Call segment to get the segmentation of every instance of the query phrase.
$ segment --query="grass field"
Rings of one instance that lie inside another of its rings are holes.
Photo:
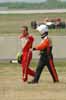
[[[66,8],[66,2],[59,2],[59,0],[48,0],[45,2],[37,3],[33,3],[19,2],[13,2],[15,3],[11,2],[13,3],[9,2],[5,3],[0,3],[0,7],[7,7],[9,9],[55,9],[59,8],[57,9],[62,8],[60,9],[65,8]]]
[[[41,78],[39,82],[39,84],[32,85],[26,84],[28,83],[23,83],[21,79],[22,78],[21,75],[22,77],[21,69],[20,65],[16,64],[4,63],[0,63],[0,100],[66,100],[66,61],[59,61],[55,62],[55,65],[59,76],[60,82],[54,84],[50,75],[46,67],[42,74]],[[30,33],[35,35],[39,35],[35,30],[31,29],[30,24],[31,21],[35,20],[39,22],[43,22],[44,18],[46,17],[53,18],[58,17],[60,16],[66,23],[66,13],[55,14],[49,13],[51,14],[10,14],[4,15],[6,14],[0,14],[0,35],[10,35],[8,36],[13,35],[19,35],[21,33],[20,29],[21,31],[21,26],[23,25],[27,25],[29,27],[29,31]],[[54,29],[56,30],[49,30],[49,35],[66,35],[66,29],[56,29],[58,30]],[[37,68],[34,66],[36,66],[36,62],[33,61],[31,65],[33,68],[33,69]],[[33,79],[31,78],[33,77],[29,77],[29,80]]]
[[[62,20],[63,21],[65,21],[66,23],[66,13],[53,13],[55,14],[49,13],[51,14],[47,13],[49,14],[2,14],[4,15],[0,14],[0,35],[6,35],[4,34],[11,35],[17,35],[21,33],[21,26],[26,25],[29,27],[29,31],[30,33],[35,35],[39,35],[40,34],[36,32],[38,31],[36,31],[32,29],[31,28],[31,24],[30,26],[31,22],[32,21],[36,20],[39,24],[40,22],[43,23],[44,21],[44,19],[45,17],[52,18],[60,17]],[[49,30],[49,35],[66,35],[66,28],[64,29],[53,29]]]
[[[57,83],[54,84],[50,75],[47,69],[48,68],[45,68],[41,76],[41,78],[39,82],[39,84],[32,85],[26,84],[28,83],[23,83],[21,79],[21,69],[20,65],[16,64],[12,64],[6,63],[0,64],[0,100],[66,100],[66,62],[64,61],[58,61],[56,62],[55,63],[56,69],[58,73],[60,81],[61,82]],[[31,65],[33,66],[31,67],[36,66],[36,62],[33,61]],[[29,80],[33,79],[31,78],[33,77],[29,77]],[[34,68],[35,70],[35,67]]]

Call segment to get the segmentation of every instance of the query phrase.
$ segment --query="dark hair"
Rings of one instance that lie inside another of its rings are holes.
[[[28,31],[28,27],[26,26],[22,26],[23,29],[24,27],[26,31]]]

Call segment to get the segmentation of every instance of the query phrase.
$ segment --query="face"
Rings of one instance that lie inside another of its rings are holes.
[[[26,36],[28,34],[28,30],[27,32],[25,28],[21,28],[23,29],[21,30],[23,35]]]

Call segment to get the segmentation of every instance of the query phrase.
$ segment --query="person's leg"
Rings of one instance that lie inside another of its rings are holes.
[[[31,69],[30,68],[29,66],[32,59],[32,51],[29,51],[27,57],[27,59],[26,64],[27,62],[26,71],[26,76],[28,80],[28,75],[35,77],[33,76],[35,76],[35,72]]]
[[[27,62],[26,64],[27,60],[27,53],[23,53],[21,65],[22,67],[22,80],[25,81],[27,80],[26,74],[27,66]]]
[[[24,60],[22,61],[23,71],[23,80],[26,81],[28,80],[28,75],[30,75],[34,77],[35,76],[35,72],[29,68],[30,62],[32,59],[32,51],[29,51],[25,56]]]
[[[35,71],[31,70],[33,69],[28,68],[28,73],[27,74],[33,77],[35,76]]]
[[[45,67],[45,59],[44,61],[43,57],[40,57],[36,70],[36,73],[34,79],[30,82],[28,83],[38,83],[38,82],[40,78],[40,76],[44,67]]]
[[[57,73],[54,65],[53,60],[52,58],[51,58],[47,60],[47,65],[49,72],[50,72],[54,82],[58,82],[59,81]]]

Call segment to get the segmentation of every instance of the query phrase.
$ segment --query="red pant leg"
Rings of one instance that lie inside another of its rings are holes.
[[[22,71],[23,77],[23,81],[27,81],[28,79],[28,74],[34,77],[35,76],[35,72],[29,68],[29,65],[32,58],[32,51],[27,52],[29,53],[25,53],[23,54],[22,63]]]
[[[27,64],[27,55],[28,53],[27,52],[23,52],[22,61],[21,65],[22,67],[22,79],[23,81],[27,80],[26,77]]]
[[[29,68],[30,62],[32,59],[32,51],[29,51],[27,64],[27,74],[28,74],[34,77],[35,76],[35,72]]]

